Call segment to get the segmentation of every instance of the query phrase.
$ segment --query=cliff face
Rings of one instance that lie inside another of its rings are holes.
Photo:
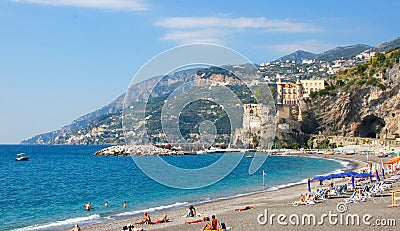
[[[399,137],[400,131],[400,65],[397,63],[384,74],[381,78],[376,78],[375,85],[364,85],[360,86],[355,83],[354,86],[346,91],[339,90],[330,94],[318,97],[307,102],[302,108],[304,116],[303,130],[307,130],[308,133],[327,135],[336,135],[381,138],[395,138]]]

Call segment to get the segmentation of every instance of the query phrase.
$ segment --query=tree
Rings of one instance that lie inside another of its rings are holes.
[[[271,98],[271,94],[267,91],[266,85],[260,85],[254,90],[255,102],[256,103],[262,103],[266,104],[272,100],[275,100]]]

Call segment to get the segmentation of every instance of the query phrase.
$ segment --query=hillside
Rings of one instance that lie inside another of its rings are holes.
[[[384,52],[390,50],[397,49],[395,48],[400,47],[400,38],[396,38],[398,39],[391,40],[378,45],[367,50],[367,51],[380,52]]]
[[[118,138],[122,136],[122,128],[116,125],[122,125],[120,121],[115,124],[110,123],[110,119],[117,120],[121,120],[121,115],[123,107],[123,101],[125,95],[121,95],[115,100],[107,106],[78,118],[68,125],[58,130],[51,132],[37,135],[28,139],[21,141],[22,144],[55,144],[76,143],[73,139],[73,135],[85,134],[87,137],[84,138],[81,144],[111,144],[123,142]],[[178,86],[186,81],[193,80],[193,76],[197,69],[178,71],[170,75],[166,78],[156,77],[151,78],[138,84],[133,87],[136,93],[136,101],[144,100],[144,96],[148,94],[155,82],[161,80],[158,84],[158,87],[152,91],[152,96],[157,97],[162,96],[169,93]],[[96,130],[99,126],[103,127],[100,132]],[[103,133],[103,129],[108,131],[104,132]]]
[[[304,129],[305,133],[313,133],[355,135],[361,134],[365,135],[362,128],[357,130],[354,126],[359,126],[367,115],[365,111],[379,110],[386,113],[376,116],[385,121],[385,128],[389,128],[388,133],[395,135],[397,131],[393,121],[386,122],[385,119],[387,115],[393,115],[380,108],[384,106],[364,107],[372,102],[381,105],[385,101],[389,102],[393,105],[398,105],[395,94],[398,90],[396,87],[399,81],[396,77],[398,62],[394,57],[397,51],[393,51],[385,56],[379,55],[368,63],[355,66],[360,61],[348,60],[344,63],[350,63],[353,68],[345,70],[348,66],[337,67],[338,72],[331,72],[333,62],[321,61],[317,63],[305,64],[293,63],[272,63],[268,66],[261,66],[260,72],[266,80],[272,82],[278,76],[288,75],[292,78],[312,78],[316,76],[323,77],[329,77],[333,87],[318,93],[313,93],[318,103],[309,102],[300,106],[305,113]],[[121,125],[121,114],[124,95],[122,95],[110,104],[100,109],[76,119],[70,124],[58,130],[48,133],[38,135],[23,141],[24,144],[118,144],[124,142]],[[186,81],[194,80],[197,75],[198,84],[208,83],[218,81],[223,77],[224,81],[230,78],[229,74],[212,69],[204,70],[194,69],[177,72],[160,81],[157,88],[153,89],[152,96],[156,100],[162,100],[174,89]],[[327,59],[344,55],[353,55],[354,50],[363,50],[366,45],[356,45],[333,49],[318,55]],[[143,96],[149,93],[155,81],[159,81],[161,77],[154,77],[135,86],[136,100],[143,100]],[[369,49],[383,50],[387,49],[391,50],[399,44],[400,39],[396,39]],[[311,58],[314,54],[299,50],[293,57],[294,59]],[[185,134],[192,132],[195,127],[193,124],[183,129]],[[237,66],[238,71],[247,72],[245,66]],[[371,98],[371,102],[361,102],[361,97]],[[334,119],[336,115],[345,115],[348,117]],[[382,129],[377,129],[374,135],[382,133]],[[157,108],[158,103],[154,100],[153,108]],[[237,88],[236,92],[240,93],[243,89]],[[186,114],[187,120],[191,119],[190,115]],[[395,111],[394,118],[399,119]],[[390,104],[385,108],[393,108]],[[154,131],[158,131],[158,127],[154,127]],[[329,110],[336,113],[329,114]],[[236,80],[230,79],[233,84]],[[345,108],[343,112],[338,109]],[[378,125],[379,120],[374,120]],[[157,126],[156,123],[149,123]],[[323,110],[321,105],[325,105]],[[188,108],[188,112],[193,110]],[[195,117],[195,122],[199,119]]]
[[[304,120],[308,122],[303,124],[303,129],[310,133],[319,133],[323,135],[332,135],[353,136],[379,138],[398,138],[400,134],[400,65],[399,61],[400,55],[400,48],[385,54],[379,54],[372,58],[369,62],[359,65],[354,68],[341,72],[337,76],[330,79],[331,85],[326,89],[312,95],[313,98],[303,103],[301,107],[304,115]]]
[[[110,104],[94,112],[81,117],[73,122],[72,124],[54,132],[38,135],[21,142],[24,144],[122,144],[125,142],[123,134],[122,123],[122,114],[124,95],[123,95]],[[146,123],[148,134],[154,142],[167,142],[160,134],[162,131],[160,119],[161,114],[161,110],[165,101],[174,90],[185,82],[189,81],[193,84],[200,84],[213,85],[213,83],[219,82],[236,76],[231,72],[220,68],[213,67],[204,69],[196,68],[177,72],[167,76],[161,77],[155,77],[133,86],[131,89],[135,94],[132,103],[143,102],[145,95],[150,95],[149,99],[147,100],[145,113],[147,118]],[[196,101],[186,106],[180,114],[179,126],[183,136],[188,139],[192,139],[193,134],[197,133],[200,122],[205,119],[216,122],[217,133],[222,136],[217,138],[218,142],[225,137],[224,134],[230,134],[230,128],[226,113],[218,107],[214,107],[212,101]],[[227,86],[245,103],[255,102],[249,90],[234,81]],[[235,72],[241,72],[246,76],[252,74],[245,65],[236,67],[225,67]],[[198,78],[205,81],[195,80]],[[209,108],[218,108],[212,110]]]
[[[302,50],[298,50],[288,55],[282,57],[276,60],[277,61],[284,62],[287,60],[292,61],[301,62],[304,60],[309,60],[316,59],[318,56],[318,54],[316,54]]]
[[[372,47],[369,46],[364,44],[358,44],[356,45],[347,46],[341,47],[337,47],[330,50],[324,52],[320,54],[316,54],[309,52],[301,50],[296,51],[288,55],[284,56],[280,58],[275,61],[285,62],[286,60],[291,61],[301,62],[304,60],[310,60],[315,59],[321,61],[330,61],[342,59],[348,59],[355,56],[360,53]]]

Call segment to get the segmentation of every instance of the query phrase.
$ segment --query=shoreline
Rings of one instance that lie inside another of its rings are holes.
[[[265,199],[272,204],[280,203],[295,199],[296,198],[307,190],[307,184],[304,179],[298,182],[290,183],[281,187],[280,186],[276,188],[273,187],[264,191],[254,192],[243,194],[235,195],[225,198],[220,198],[210,201],[201,202],[194,204],[198,212],[202,212],[208,216],[214,214],[218,217],[236,208],[250,205],[255,206],[266,205],[258,201]],[[187,206],[178,208],[171,208],[154,212],[150,212],[153,220],[157,219],[167,214],[171,221],[167,223],[155,225],[140,225],[136,226],[148,230],[167,230],[174,226],[174,230],[198,230],[202,228],[197,225],[183,225],[186,221],[200,219],[198,218],[182,218],[181,216],[186,214]],[[123,226],[140,221],[142,214],[137,214],[129,217],[107,222],[103,222],[82,227],[82,230],[86,231],[103,230],[121,230]],[[366,163],[361,160],[347,156],[342,155],[338,155],[326,157],[317,155],[304,154],[300,154],[290,154],[284,156],[294,156],[314,158],[324,158],[339,162],[346,161],[347,165],[346,171],[358,169]],[[312,183],[312,191],[314,191],[315,183]],[[229,222],[227,226],[231,226]]]

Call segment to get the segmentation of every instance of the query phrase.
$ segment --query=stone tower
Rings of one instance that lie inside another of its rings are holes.
[[[303,89],[302,84],[299,79],[297,79],[296,84],[297,98],[296,96],[297,104],[298,104],[303,97]]]
[[[243,125],[244,130],[253,131],[259,130],[261,125],[260,108],[258,105],[259,104],[244,104]]]

